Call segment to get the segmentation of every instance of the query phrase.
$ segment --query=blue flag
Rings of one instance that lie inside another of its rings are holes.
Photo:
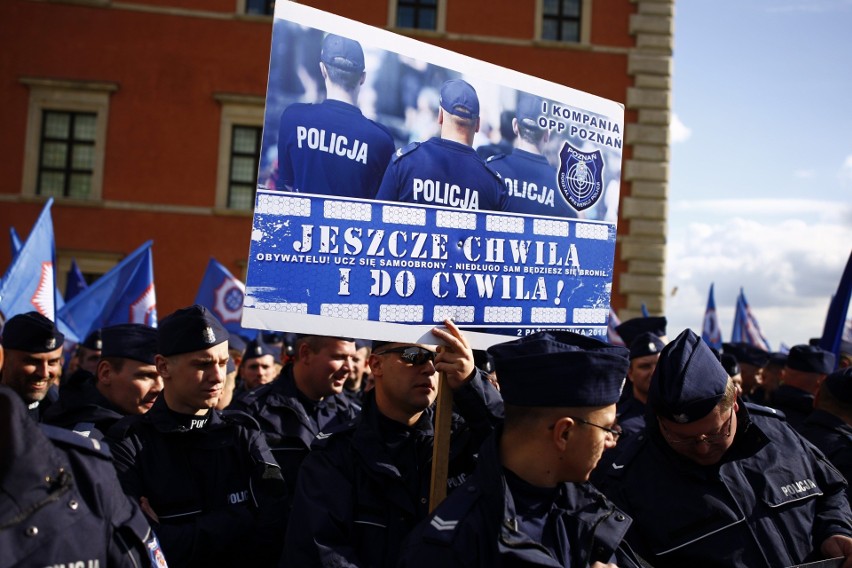
[[[764,350],[768,352],[770,351],[769,343],[763,335],[756,318],[753,314],[745,297],[743,289],[741,288],[736,304],[734,324],[731,338],[731,342],[738,343],[736,342],[746,343]]]
[[[11,257],[13,261],[19,253],[23,245],[18,234],[14,227],[9,227],[10,235]]]
[[[220,263],[212,257],[208,264],[200,286],[195,299],[195,303],[205,306],[217,317],[228,331],[246,337],[253,337],[258,333],[254,331],[249,332],[240,326],[245,289],[244,283],[236,278]]]
[[[626,346],[623,340],[615,329],[621,322],[612,307],[610,307],[608,320],[607,333],[607,341],[611,344],[619,346]]]
[[[702,333],[702,339],[710,346],[718,350],[722,350],[722,338],[715,304],[714,293],[714,284],[711,282],[708,298],[707,305],[704,317]]]
[[[80,337],[85,337],[92,331],[107,326],[125,323],[139,323],[155,327],[157,323],[156,304],[151,247],[153,241],[148,241],[68,302],[58,313],[59,318],[63,321]]]
[[[650,314],[644,301],[641,305],[641,312],[644,318],[645,317],[650,317]]]
[[[71,300],[83,290],[87,288],[88,285],[84,277],[75,260],[72,257],[71,266],[67,274],[67,280],[64,298],[66,302]]]
[[[15,315],[32,311],[37,311],[51,320],[55,320],[56,310],[56,292],[54,272],[55,256],[54,233],[51,214],[53,201],[51,197],[45,204],[26,241],[12,261],[6,273],[0,281],[0,317],[5,320]]]
[[[847,322],[847,315],[852,295],[852,252],[842,275],[836,292],[831,300],[822,335],[818,346],[835,354],[836,361],[840,361],[839,355],[841,342]]]

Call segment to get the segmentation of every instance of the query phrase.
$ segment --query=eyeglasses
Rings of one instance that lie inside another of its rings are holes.
[[[612,436],[616,442],[623,432],[618,426],[614,427],[608,427],[599,425],[578,417],[570,416],[566,416],[570,418],[575,421],[583,424],[592,426],[603,430]],[[552,430],[555,426],[555,423],[548,428]]]
[[[437,354],[436,352],[417,346],[410,346],[406,347],[400,347],[387,349],[375,354],[376,355],[382,355],[390,353],[396,353],[400,354],[400,358],[408,363],[417,366],[422,365],[428,362],[434,362]]]
[[[711,434],[706,434],[695,437],[683,438],[677,437],[667,430],[661,420],[658,420],[662,433],[670,445],[676,445],[699,444],[704,443],[711,445],[719,443],[728,438],[731,434],[732,429],[733,407],[728,419],[719,432]]]

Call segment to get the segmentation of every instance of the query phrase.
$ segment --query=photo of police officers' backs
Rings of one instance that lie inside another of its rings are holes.
[[[530,93],[495,82],[488,73],[463,72],[370,44],[362,37],[356,39],[303,26],[284,20],[275,20],[262,147],[259,159],[258,188],[327,196],[420,204],[454,209],[500,211],[527,215],[612,221],[616,219],[621,165],[621,118],[603,116],[545,95],[555,93]]]

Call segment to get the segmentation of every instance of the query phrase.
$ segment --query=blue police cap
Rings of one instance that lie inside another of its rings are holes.
[[[618,401],[626,376],[629,363],[627,350],[598,340],[569,332],[552,331],[538,333],[509,342],[491,346],[487,352],[492,356],[503,399],[507,404],[531,407],[590,407],[611,405]]]
[[[538,120],[542,113],[542,106],[543,100],[537,96],[522,92],[519,94],[515,117],[518,121],[528,127],[539,127]]]
[[[788,354],[786,366],[792,369],[804,372],[824,374],[830,373],[834,370],[835,360],[835,354],[815,346],[801,344],[792,347]]]
[[[44,353],[52,351],[63,346],[65,338],[52,321],[38,312],[33,311],[14,316],[5,323],[2,330],[2,346],[7,349],[16,350],[33,353]]]
[[[723,353],[721,357],[720,361],[727,374],[731,377],[735,376],[741,372],[737,359],[732,355],[728,353]]]
[[[649,332],[645,332],[638,335],[629,346],[629,357],[631,360],[640,357],[659,354],[665,346],[665,342],[656,335]]]
[[[440,106],[444,111],[456,116],[467,119],[475,119],[479,117],[479,102],[477,94],[474,88],[468,83],[460,79],[453,79],[445,82],[442,86],[440,92]]]
[[[158,331],[158,353],[163,355],[168,356],[208,349],[229,339],[229,334],[219,321],[208,309],[203,306],[197,304],[192,306],[180,309],[167,316],[159,322]]]
[[[648,396],[648,403],[654,411],[656,415],[679,423],[691,423],[708,415],[724,396],[729,377],[719,360],[708,345],[691,330],[687,329],[663,349],[651,380]]]
[[[626,345],[631,345],[636,338],[642,333],[648,332],[663,338],[666,334],[667,319],[663,316],[655,316],[653,317],[642,317],[630,319],[623,322],[618,326],[615,329]]]
[[[769,360],[769,353],[762,349],[753,345],[741,342],[735,343],[723,343],[723,352],[734,355],[739,363],[744,363],[759,367],[764,367]]]
[[[246,350],[247,343],[244,338],[237,334],[229,334],[229,350],[231,349],[239,351],[241,353]]]
[[[130,323],[111,326],[103,328],[101,335],[103,344],[101,358],[111,357],[129,359],[152,365],[155,364],[155,356],[157,352],[157,345],[158,334],[157,329],[143,324]]]
[[[328,34],[324,39],[322,45],[320,58],[323,63],[346,71],[363,72],[365,68],[365,61],[362,47],[359,42],[348,38],[333,34]]]
[[[276,351],[261,338],[256,338],[248,343],[244,352],[242,360],[245,361],[262,357],[268,355],[275,357],[280,354],[280,350]]]
[[[832,396],[842,402],[852,404],[852,367],[847,367],[833,372],[825,378],[822,384],[824,388],[828,389]]]
[[[100,329],[98,329],[93,331],[86,337],[84,341],[81,345],[91,350],[97,351],[102,350],[102,334]]]
[[[787,353],[777,352],[770,352],[768,355],[767,365],[775,365],[782,366],[786,365],[787,357]]]

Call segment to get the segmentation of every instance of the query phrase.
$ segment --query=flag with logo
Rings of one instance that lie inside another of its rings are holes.
[[[67,279],[64,298],[66,302],[71,300],[83,290],[89,287],[84,277],[75,260],[76,259],[72,259],[70,268],[67,274]]]
[[[125,323],[138,323],[156,327],[157,323],[156,304],[151,246],[153,241],[148,241],[129,255],[116,266],[70,300],[65,305],[57,314],[79,337],[85,337],[92,331],[107,326]]]
[[[851,253],[839,282],[838,287],[830,303],[819,345],[823,349],[830,351],[836,355],[836,361],[840,360],[839,356],[841,340],[849,340],[844,337],[844,331],[847,327],[847,316],[852,296],[852,253]]]
[[[225,266],[214,259],[210,259],[195,299],[195,303],[205,306],[215,315],[229,332],[246,337],[253,337],[257,331],[248,332],[240,325],[245,291],[244,283],[232,275]]]
[[[744,293],[741,287],[737,300],[735,312],[734,324],[731,338],[731,342],[738,343],[736,342],[746,343],[764,350],[768,352],[771,350],[768,342],[762,333],[756,318],[751,310]]]
[[[54,232],[51,213],[53,201],[51,197],[45,204],[28,237],[14,257],[7,271],[0,282],[0,315],[4,321],[15,315],[32,311],[36,311],[50,319],[55,321],[56,307],[56,293],[54,272],[55,258]]]
[[[711,282],[703,324],[702,333],[702,339],[710,346],[718,350],[722,350],[722,338],[715,304],[714,293],[714,284]]]

